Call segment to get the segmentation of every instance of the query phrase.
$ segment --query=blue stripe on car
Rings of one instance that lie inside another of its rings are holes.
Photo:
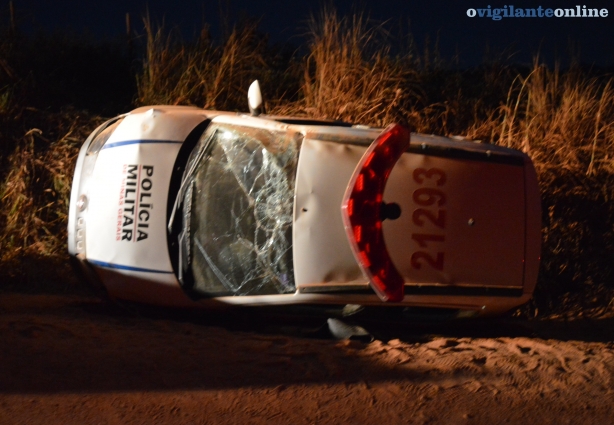
[[[94,260],[88,259],[87,261],[94,265],[107,268],[115,269],[132,271],[141,272],[153,273],[172,274],[172,271],[168,271],[149,269],[129,266],[110,263]]]
[[[101,149],[102,150],[117,147],[129,145],[134,144],[182,144],[182,141],[158,140],[144,140],[140,139],[138,140],[131,140],[112,143],[105,144]]]

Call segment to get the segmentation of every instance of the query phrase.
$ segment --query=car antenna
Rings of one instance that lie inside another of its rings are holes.
[[[263,103],[262,95],[260,87],[258,80],[254,80],[250,86],[248,90],[248,104],[250,112],[252,116],[257,116],[261,114],[265,113]]]

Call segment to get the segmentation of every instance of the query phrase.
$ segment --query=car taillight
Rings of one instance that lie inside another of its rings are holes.
[[[371,286],[381,299],[388,302],[397,302],[402,300],[404,295],[404,280],[392,262],[385,245],[382,228],[382,213],[386,205],[382,199],[386,183],[391,171],[399,158],[408,149],[410,141],[410,130],[398,124],[393,124],[384,130],[365,152],[354,172],[344,196],[341,209],[346,233],[355,258],[363,271],[367,276]]]

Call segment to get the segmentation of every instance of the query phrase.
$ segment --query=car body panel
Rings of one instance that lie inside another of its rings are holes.
[[[293,239],[294,245],[293,250],[296,286],[300,289],[334,282],[338,285],[351,285],[368,287],[368,281],[357,264],[346,236],[340,211],[341,202],[348,183],[366,147],[355,145],[304,139],[298,164],[294,214]]]
[[[90,189],[95,196],[90,196],[87,220],[98,225],[87,228],[88,236],[86,243],[86,250],[89,261],[111,268],[123,267],[127,272],[143,271],[149,273],[154,281],[175,282],[174,276],[168,254],[165,250],[158,248],[166,245],[166,208],[170,178],[173,165],[172,161],[158,161],[159,156],[176,156],[180,146],[176,141],[156,141],[156,143],[142,143],[138,141],[125,145],[115,145],[110,141],[109,148],[100,150],[93,174]]]
[[[398,220],[386,220],[383,224],[384,235],[389,252],[399,271],[410,284],[427,284],[440,285],[522,287],[525,226],[524,172],[523,167],[482,161],[446,158],[408,153],[403,155],[391,173],[384,195],[385,202],[394,202],[400,205],[402,213]],[[414,194],[425,188],[445,194],[445,203],[425,206],[416,203]],[[432,180],[420,175],[421,185],[413,176],[416,170],[440,170],[446,178],[440,187],[435,181],[440,177],[434,174]],[[436,258],[442,259],[441,264],[435,264]]]

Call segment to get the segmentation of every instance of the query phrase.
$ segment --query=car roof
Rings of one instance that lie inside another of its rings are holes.
[[[170,105],[156,105],[139,107],[130,112],[129,115],[143,113],[153,109],[159,111],[174,114],[188,114],[201,115],[217,123],[223,123],[279,131],[295,131],[304,134],[306,138],[324,141],[352,143],[369,145],[382,132],[382,128],[350,123],[344,121],[276,115],[263,115],[255,116],[240,112],[209,110],[194,106]],[[490,151],[509,155],[514,153],[502,147],[491,144],[433,135],[411,133],[412,145],[447,146],[453,139],[455,147],[469,151],[486,152]],[[521,155],[518,151],[517,155]]]
[[[364,125],[358,125],[348,122],[338,120],[320,119],[316,119],[308,117],[287,116],[281,115],[263,115],[255,116],[240,112],[209,110],[194,106],[178,105],[150,105],[136,108],[129,113],[130,115],[144,113],[153,109],[157,111],[184,114],[201,114],[211,119],[218,117],[229,117],[227,123],[240,124],[248,124],[257,127],[269,127],[268,123],[279,123],[279,128],[287,129],[287,126],[312,127],[329,127],[342,129],[345,128],[363,129],[371,130],[372,127]]]

